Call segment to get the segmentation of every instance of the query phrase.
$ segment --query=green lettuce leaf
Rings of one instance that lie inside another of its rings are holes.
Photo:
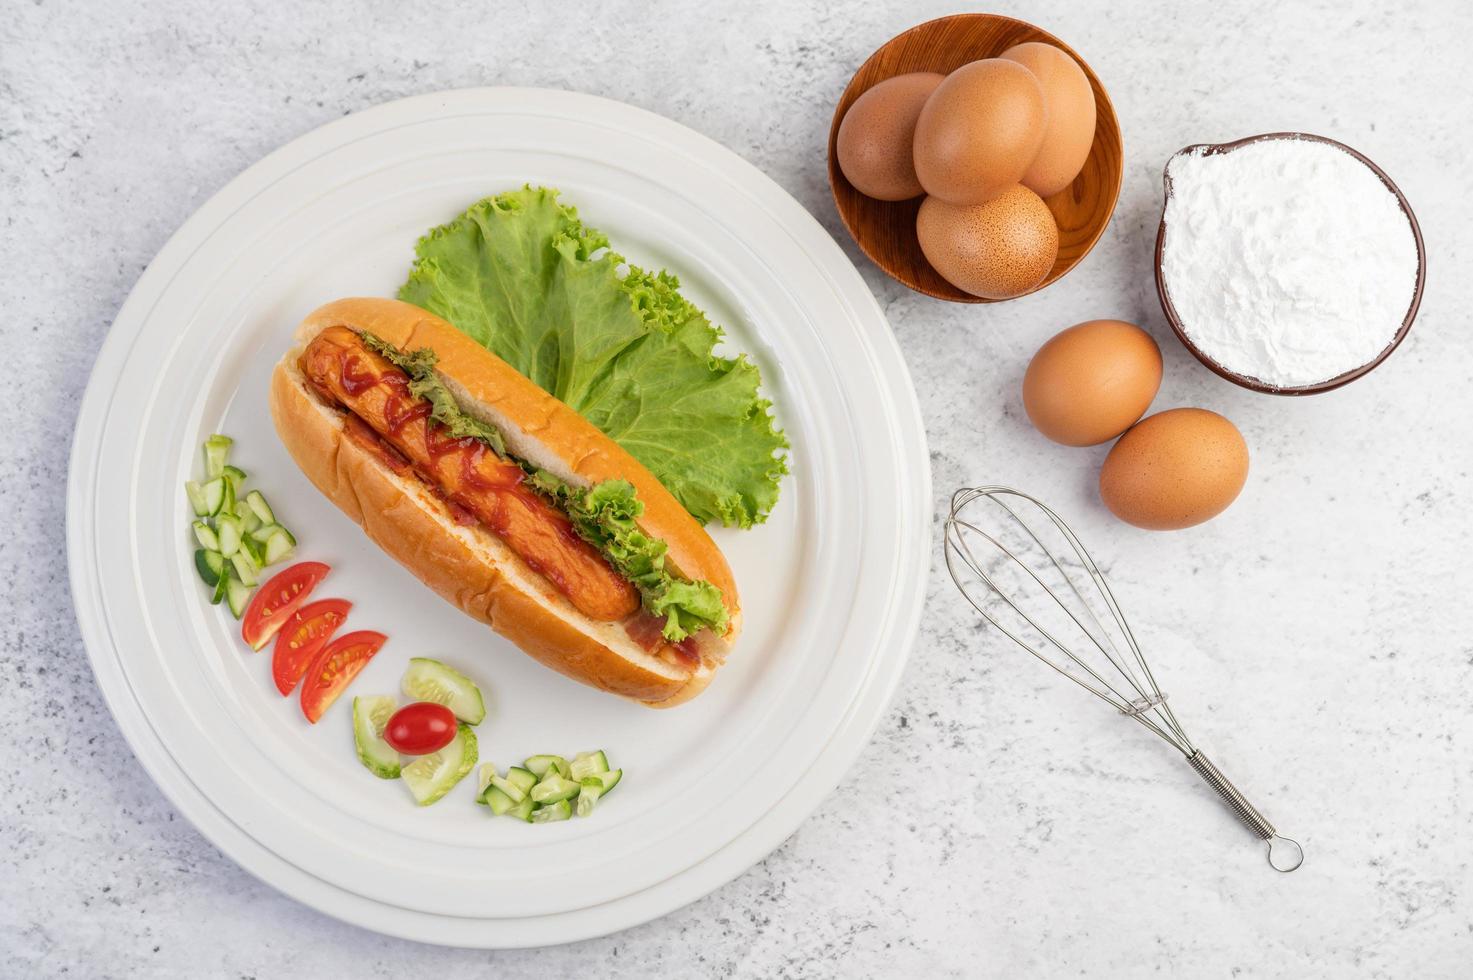
[[[746,357],[724,358],[712,353],[722,332],[680,294],[675,276],[635,268],[609,249],[605,236],[580,222],[575,209],[558,203],[556,190],[527,187],[480,201],[451,223],[431,230],[416,246],[417,260],[399,296],[448,320],[591,421],[649,468],[696,519],[746,528],[766,520],[777,499],[788,445],[759,394],[760,372]]]

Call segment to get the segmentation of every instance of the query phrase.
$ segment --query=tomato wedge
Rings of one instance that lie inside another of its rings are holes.
[[[284,696],[289,696],[309,666],[331,637],[346,619],[353,603],[343,599],[326,599],[306,604],[295,610],[278,632],[273,652],[272,668],[273,678],[280,693]]]
[[[302,562],[291,566],[274,576],[259,588],[242,617],[242,638],[257,652],[263,648],[330,570],[328,565],[318,562]]]
[[[386,635],[373,631],[365,630],[352,632],[339,637],[319,653],[307,670],[301,689],[301,708],[308,721],[315,724],[387,640]]]

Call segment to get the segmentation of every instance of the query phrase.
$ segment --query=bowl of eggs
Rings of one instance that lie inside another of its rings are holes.
[[[862,251],[892,278],[921,293],[954,302],[996,302],[1032,293],[1060,279],[1089,252],[1110,221],[1123,179],[1123,150],[1118,121],[1104,88],[1086,63],[1058,38],[1026,22],[991,14],[960,14],[929,21],[898,35],[877,50],[856,72],[835,109],[829,140],[829,179],[839,215]]]

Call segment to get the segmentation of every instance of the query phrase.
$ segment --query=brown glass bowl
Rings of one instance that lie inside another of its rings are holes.
[[[875,84],[900,74],[925,71],[946,74],[967,63],[996,56],[1016,44],[1035,41],[1051,44],[1073,57],[1087,75],[1095,98],[1097,119],[1093,145],[1082,170],[1069,187],[1045,199],[1060,229],[1059,251],[1053,267],[1032,293],[1059,280],[1089,252],[1107,227],[1120,191],[1123,171],[1123,147],[1118,121],[1107,94],[1093,71],[1073,49],[1049,33],[1022,21],[992,14],[959,14],[936,19],[907,30],[880,47],[856,72],[836,106],[829,137],[828,160],[829,180],[840,218],[862,251],[887,274],[915,291],[944,300],[969,303],[997,302],[964,292],[937,273],[924,256],[916,236],[916,218],[923,197],[897,202],[878,201],[861,194],[844,176],[838,164],[836,145],[839,125],[854,100]]]
[[[1418,311],[1424,290],[1426,259],[1423,239],[1416,217],[1402,192],[1382,169],[1360,152],[1340,142],[1317,135],[1295,132],[1276,132],[1258,135],[1220,144],[1196,144],[1185,147],[1171,157],[1198,150],[1205,154],[1225,153],[1248,144],[1269,140],[1292,139],[1324,143],[1348,153],[1370,169],[1394,195],[1410,223],[1418,255],[1417,281],[1411,303],[1401,326],[1387,347],[1375,358],[1366,364],[1325,381],[1303,386],[1279,387],[1228,370],[1200,350],[1185,332],[1168,294],[1164,280],[1162,264],[1166,226],[1165,211],[1171,195],[1171,182],[1167,168],[1163,168],[1163,210],[1155,247],[1155,277],[1158,296],[1166,319],[1179,340],[1201,363],[1223,378],[1249,390],[1269,394],[1295,396],[1318,394],[1339,388],[1367,374],[1383,362],[1400,344],[1409,331]]]

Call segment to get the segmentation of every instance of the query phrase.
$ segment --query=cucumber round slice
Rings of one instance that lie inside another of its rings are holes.
[[[402,689],[405,695],[416,701],[429,701],[449,707],[459,720],[470,725],[480,724],[485,718],[486,711],[481,693],[476,685],[466,676],[438,661],[428,658],[412,658],[402,681]]]
[[[399,778],[401,773],[401,763],[399,755],[382,737],[384,728],[397,707],[397,702],[394,696],[356,696],[353,701],[353,721],[354,739],[358,757],[364,766],[377,777],[385,779]]]
[[[478,760],[477,738],[469,725],[460,724],[454,739],[439,751],[419,758],[401,769],[401,775],[419,805],[427,806],[438,801],[474,768]]]

